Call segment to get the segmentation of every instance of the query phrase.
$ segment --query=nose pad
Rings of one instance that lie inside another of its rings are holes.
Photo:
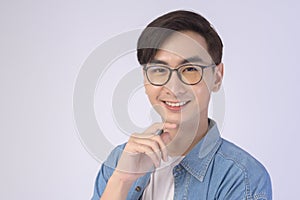
[[[169,81],[163,86],[167,89],[178,98],[179,97],[181,96],[179,95],[185,94],[187,91],[187,86],[189,85],[184,84],[179,78],[176,72],[174,71],[173,71]]]

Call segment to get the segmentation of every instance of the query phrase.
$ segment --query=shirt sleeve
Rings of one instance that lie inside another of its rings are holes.
[[[251,183],[250,188],[251,189],[253,190],[253,194],[252,195],[254,200],[272,200],[272,187],[271,180],[270,176],[266,170],[265,170],[263,174],[260,177],[260,178]]]
[[[118,146],[111,152],[106,161],[102,164],[95,181],[93,196],[92,196],[91,200],[99,200],[103,193],[105,189],[106,185],[114,170],[117,165],[117,163],[125,145],[125,144]]]
[[[267,171],[265,170],[252,170],[256,173],[250,172],[252,173],[246,173],[244,170],[244,173],[238,177],[238,172],[236,179],[233,174],[233,176],[230,180],[232,184],[227,185],[224,189],[223,191],[222,198],[217,198],[220,199],[243,199],[264,200],[272,200],[272,189],[270,177]]]

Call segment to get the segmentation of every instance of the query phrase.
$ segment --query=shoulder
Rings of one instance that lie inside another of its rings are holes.
[[[264,166],[260,162],[247,152],[241,148],[234,144],[224,139],[223,140],[221,145],[215,156],[215,161],[219,163],[219,165],[223,170],[227,170],[227,175],[231,173],[231,177],[236,176],[240,178],[246,190],[247,197],[248,195],[255,199],[261,199],[262,196],[266,199],[271,199],[271,182],[269,174]]]
[[[267,173],[266,169],[265,168],[259,161],[246,151],[231,142],[228,141],[224,139],[222,139],[222,143],[219,149],[216,153],[216,155],[218,158],[228,162],[230,162],[236,165],[241,171],[248,172],[248,173],[254,170],[256,171],[256,175],[258,173]]]

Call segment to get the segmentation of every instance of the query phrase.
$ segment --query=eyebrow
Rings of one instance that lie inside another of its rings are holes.
[[[168,63],[164,61],[156,59],[154,59],[150,61],[149,64],[159,64],[168,65]]]
[[[202,63],[203,61],[203,59],[198,56],[195,56],[188,58],[181,61],[179,64],[180,65],[188,63],[198,63],[198,62]],[[168,63],[164,61],[156,59],[151,60],[149,63],[152,64],[159,64],[168,65]]]
[[[197,62],[202,63],[203,61],[203,59],[198,56],[194,56],[183,60],[180,64],[193,63],[199,63]]]

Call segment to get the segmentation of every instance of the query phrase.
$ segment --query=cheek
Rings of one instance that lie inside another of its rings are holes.
[[[145,78],[144,80],[144,84],[145,92],[149,97],[149,94],[153,93],[153,87]]]
[[[152,106],[156,111],[158,113],[162,116],[164,115],[164,110],[162,106],[161,107],[161,103],[158,99],[159,96],[161,92],[161,88],[159,87],[158,87],[151,85],[145,85],[145,91],[148,97],[148,99]]]
[[[148,98],[152,104],[153,104],[160,92],[160,89],[156,87],[151,85],[152,84],[145,83],[144,88],[145,86],[145,92],[148,97]]]
[[[203,81],[202,85],[203,83],[203,87],[207,87],[205,88],[208,89],[210,91],[212,90],[214,85],[213,82],[214,84],[214,79],[213,72],[209,71],[208,71],[203,78],[202,82]]]
[[[199,106],[203,108],[209,107],[208,106],[208,105],[210,98],[210,93],[207,85],[203,84],[203,85],[200,86],[202,87],[198,87],[193,90],[194,96],[195,94],[196,101],[197,101]]]

